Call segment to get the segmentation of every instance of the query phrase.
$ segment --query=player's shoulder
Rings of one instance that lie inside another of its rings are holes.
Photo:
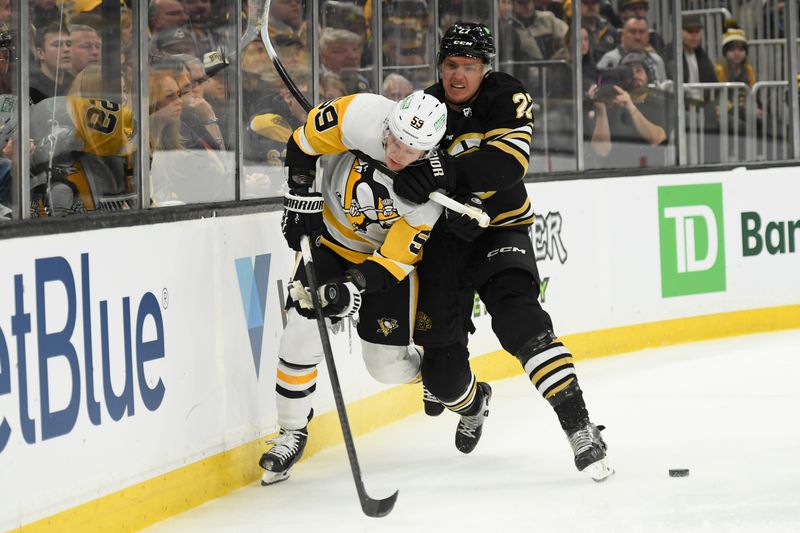
[[[333,99],[338,102],[340,106],[344,107],[348,110],[356,110],[360,112],[371,110],[384,110],[394,106],[395,102],[381,95],[372,93],[357,93]]]
[[[527,91],[522,82],[516,78],[504,72],[491,72],[486,78],[483,83],[479,97],[490,101],[511,94]]]

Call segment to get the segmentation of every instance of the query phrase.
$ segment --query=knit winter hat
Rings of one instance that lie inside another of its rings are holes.
[[[723,34],[723,38],[722,42],[723,48],[730,43],[735,42],[741,42],[747,45],[748,43],[744,30],[737,28],[730,28]]]

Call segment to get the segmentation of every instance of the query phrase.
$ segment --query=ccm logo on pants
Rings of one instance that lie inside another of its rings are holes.
[[[504,253],[520,253],[525,254],[526,250],[519,248],[515,246],[505,246],[500,248],[492,250],[486,254],[486,258],[491,258],[499,254]]]

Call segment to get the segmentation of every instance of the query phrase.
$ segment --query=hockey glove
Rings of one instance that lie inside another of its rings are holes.
[[[324,284],[318,289],[323,317],[350,317],[356,315],[360,307],[362,299],[360,290],[353,281],[340,280]],[[290,286],[289,292],[290,296],[297,304],[297,310],[303,316],[310,319],[316,318],[313,302],[308,288],[304,287],[299,280],[295,280]]]
[[[485,228],[480,227],[479,222],[466,214],[460,214],[449,209],[445,208],[444,213],[445,222],[449,231],[464,241],[470,242],[474,240],[482,234]],[[478,196],[471,194],[465,198],[456,198],[467,205],[474,207],[483,211],[483,202]]]
[[[322,234],[323,222],[323,199],[320,193],[299,189],[292,189],[284,195],[284,210],[281,224],[284,237],[291,248],[296,251],[300,251],[300,239],[305,235],[310,237],[312,244],[318,245],[318,237]]]
[[[315,179],[316,170],[312,168],[307,168],[300,166],[288,166],[288,184],[290,189],[294,190],[298,189],[303,190],[309,190]]]
[[[428,201],[429,194],[439,189],[443,189],[447,192],[452,192],[456,186],[456,170],[453,158],[439,149],[432,157],[408,166],[397,173],[393,183],[394,191],[401,197],[418,204]]]

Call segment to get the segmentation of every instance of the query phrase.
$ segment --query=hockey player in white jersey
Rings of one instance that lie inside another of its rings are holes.
[[[333,99],[310,110],[306,124],[297,129],[287,143],[288,192],[285,196],[282,229],[289,246],[298,251],[302,235],[312,236],[314,261],[323,315],[334,321],[359,314],[358,330],[365,364],[372,377],[383,383],[398,384],[419,380],[421,357],[411,341],[416,306],[417,284],[414,266],[443,207],[431,201],[416,205],[396,196],[392,179],[348,150],[358,150],[396,172],[410,165],[422,165],[454,182],[455,176],[434,150],[446,130],[447,107],[436,98],[418,91],[397,103],[378,95],[362,93]],[[276,382],[277,415],[280,433],[258,463],[264,469],[263,486],[286,479],[303,452],[308,436],[307,425],[313,415],[312,398],[316,386],[317,366],[323,359],[323,351],[314,316],[302,262],[296,267],[287,305],[287,325],[280,343]]]

